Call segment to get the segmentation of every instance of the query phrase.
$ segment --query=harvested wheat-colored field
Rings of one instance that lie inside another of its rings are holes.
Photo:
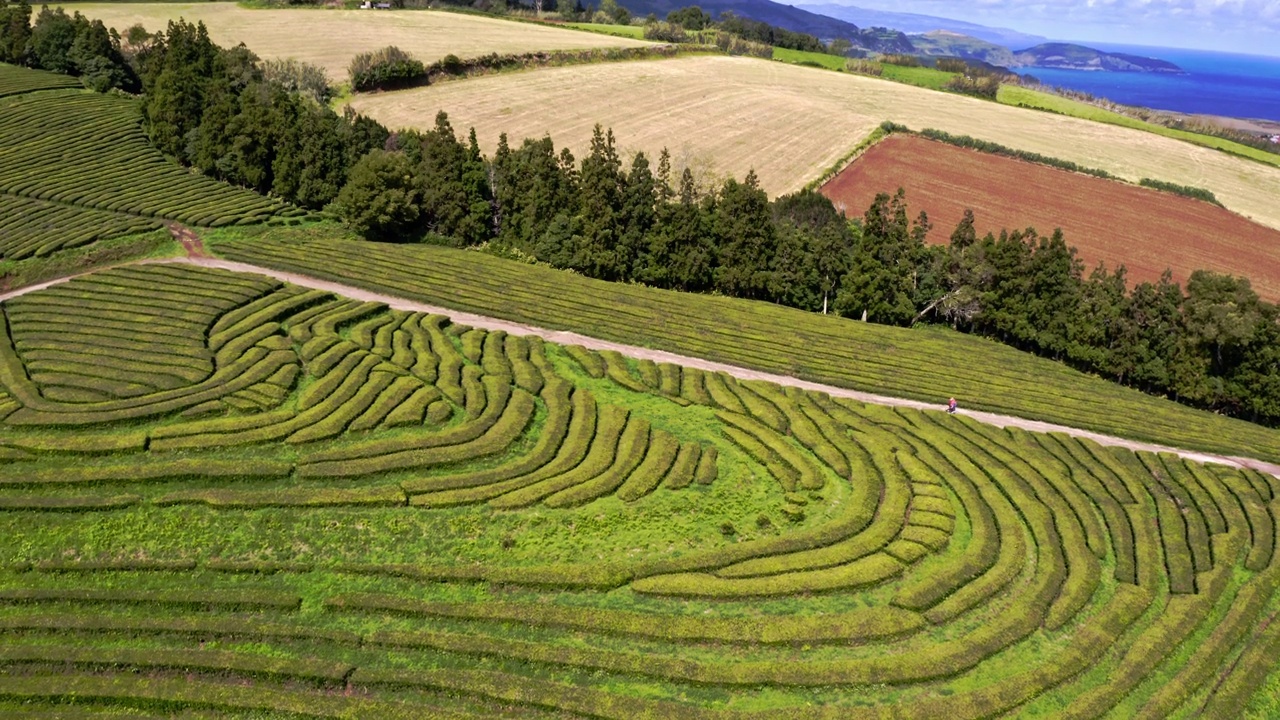
[[[428,64],[451,53],[466,58],[485,54],[646,45],[632,39],[446,12],[422,11],[317,10],[263,10],[242,8],[233,3],[159,4],[124,3],[76,4],[67,7],[122,31],[139,22],[149,30],[163,30],[169,21],[184,18],[190,22],[204,21],[214,42],[224,45],[243,43],[263,58],[294,58],[323,66],[334,81],[346,81],[350,59],[357,54],[394,44]]]
[[[1182,284],[1198,268],[1249,277],[1258,293],[1270,301],[1280,300],[1280,231],[1251,222],[1231,212],[1202,201],[958,147],[907,135],[893,135],[873,147],[821,189],[824,194],[853,216],[863,212],[879,192],[893,193],[899,186],[907,188],[910,213],[925,210],[934,226],[928,240],[945,244],[966,208],[974,210],[978,234],[1031,226],[1043,234],[1062,227],[1067,243],[1076,247],[1088,270],[1102,260],[1110,268],[1125,264],[1130,282],[1156,281],[1167,267]]]
[[[393,127],[430,124],[437,110],[446,110],[458,130],[474,126],[485,149],[492,152],[501,131],[516,139],[548,133],[580,155],[587,146],[594,123],[612,126],[623,149],[655,153],[666,145],[677,159],[688,155],[713,160],[718,171],[740,177],[753,167],[770,195],[798,189],[844,155],[881,121],[890,120],[918,129],[933,127],[1102,168],[1130,180],[1146,177],[1210,188],[1229,208],[1275,228],[1280,226],[1280,170],[1153,134],[1029,110],[868,78],[745,58],[706,57],[565,67],[485,77],[354,99],[354,107]]]

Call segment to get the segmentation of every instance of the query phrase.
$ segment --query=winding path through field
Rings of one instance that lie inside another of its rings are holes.
[[[295,273],[206,256],[197,239],[193,245],[183,244],[190,256],[142,260],[132,264],[178,263],[267,276],[302,287],[326,291],[361,301],[384,303],[392,309],[445,315],[457,323],[492,331],[499,330],[518,335],[535,335],[553,343],[579,345],[596,350],[614,350],[628,357],[671,363],[713,372],[722,372],[743,380],[760,380],[786,386],[815,391],[877,405],[925,410],[941,410],[940,406],[919,401],[878,395],[663,351],[611,342],[566,331],[551,330],[426,304]],[[1240,468],[1249,468],[1280,477],[1280,464],[1244,457],[1213,454],[1136,441],[1066,426],[993,413],[960,409],[959,413],[978,421],[1000,427],[1015,427],[1034,432],[1059,432],[1075,437],[1089,439],[1106,446],[1116,446],[1138,451],[1171,453],[1196,462],[1217,463]],[[0,295],[0,302],[73,279],[86,272],[40,283]]]

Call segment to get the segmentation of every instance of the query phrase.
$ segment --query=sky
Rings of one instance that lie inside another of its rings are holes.
[[[924,14],[1007,28],[1056,39],[1188,48],[1261,55],[1280,56],[1280,0],[1046,0],[1027,2],[1012,0],[974,0],[963,2],[944,0],[810,0],[826,1],[878,10]]]

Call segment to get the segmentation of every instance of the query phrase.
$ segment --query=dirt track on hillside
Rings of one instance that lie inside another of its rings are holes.
[[[882,406],[941,411],[940,405],[873,394],[663,351],[611,342],[566,331],[556,331],[422,303],[294,273],[200,255],[144,260],[132,264],[186,264],[266,276],[302,287],[326,291],[361,301],[383,303],[392,309],[446,315],[454,322],[491,331],[500,330],[517,335],[533,335],[558,344],[574,344],[597,350],[614,350],[628,357],[675,364],[713,372],[722,372],[744,380],[760,380],[784,386],[795,387]],[[1101,445],[1121,447],[1136,451],[1167,452],[1196,462],[1217,463],[1240,468],[1249,468],[1280,477],[1280,464],[1244,457],[1220,455],[1131,440],[1066,426],[993,413],[960,409],[958,413],[978,421],[999,427],[1014,427],[1033,432],[1057,432],[1094,441]],[[0,302],[105,269],[98,268],[92,271],[45,282],[0,295]]]

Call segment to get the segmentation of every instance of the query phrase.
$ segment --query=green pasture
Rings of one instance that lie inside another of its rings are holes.
[[[1177,129],[1146,122],[1082,102],[1029,88],[1010,85],[1002,85],[999,92],[998,101],[1006,105],[1028,107],[1113,125],[1137,129],[1211,148],[1272,165],[1280,165],[1280,155],[1263,151],[1225,139]]]
[[[644,40],[644,28],[640,26],[630,25],[606,24],[571,22],[562,26],[595,33],[641,40]]]

